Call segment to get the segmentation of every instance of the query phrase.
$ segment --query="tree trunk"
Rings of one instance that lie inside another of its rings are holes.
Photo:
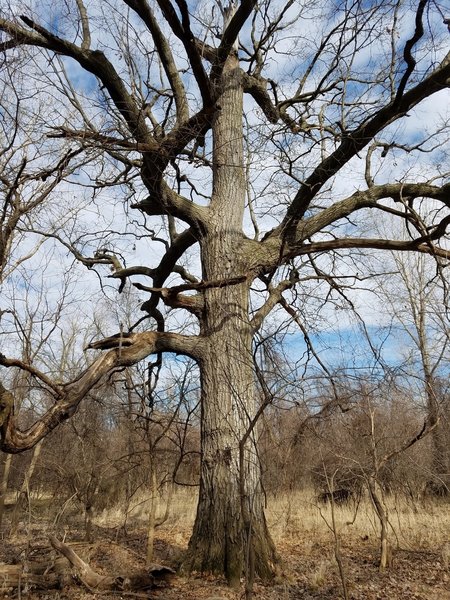
[[[244,570],[247,544],[249,532],[246,526],[242,509],[243,501],[251,520],[251,543],[256,573],[266,578],[271,575],[275,556],[274,547],[267,529],[263,507],[263,496],[259,461],[252,435],[244,451],[244,471],[245,497],[241,499],[239,460],[239,442],[245,434],[250,417],[255,411],[253,372],[251,366],[251,339],[241,318],[234,315],[226,319],[220,330],[214,335],[211,349],[202,366],[203,407],[202,414],[202,462],[200,492],[197,516],[189,549],[190,569],[225,572],[230,585],[237,585]],[[232,312],[239,306],[235,302]]]
[[[0,486],[0,531],[2,527],[3,517],[5,506],[6,496],[8,488],[9,475],[12,459],[12,454],[7,454],[4,461],[2,478]]]
[[[260,466],[254,440],[251,434],[244,450],[244,464],[245,498],[240,492],[239,446],[256,411],[252,347],[252,331],[249,320],[249,282],[237,284],[205,290],[203,314],[201,320],[201,333],[209,342],[209,349],[200,363],[202,391],[202,460],[200,490],[196,521],[184,567],[188,570],[212,571],[225,574],[230,585],[237,586],[246,568],[246,556],[253,555],[256,573],[265,578],[272,575],[275,550],[268,531],[264,514]],[[239,76],[237,54],[232,54],[226,64],[222,78],[222,93],[218,102],[220,108],[213,124],[213,192],[210,205],[211,216],[210,223],[200,242],[204,280],[223,280],[247,274],[246,259],[241,250],[243,236],[242,229],[246,190],[243,156],[242,112],[243,108],[242,83]],[[251,518],[251,533],[246,526],[242,508],[243,504]],[[249,534],[252,552],[248,552]]]
[[[437,381],[430,373],[429,365],[423,358],[425,375],[425,386],[427,398],[428,418],[430,425],[436,425],[431,433],[431,450],[432,454],[431,459],[431,470],[433,477],[428,483],[427,487],[429,492],[438,496],[447,496],[450,492],[450,469],[448,457],[448,442],[444,426],[445,420],[445,403]]]
[[[84,499],[84,518],[85,540],[92,543],[94,539],[93,530],[93,521],[95,502],[100,482],[99,478],[95,472],[91,472],[87,486],[86,484],[85,492],[82,496]]]
[[[438,425],[432,432],[432,473],[435,474],[435,479],[432,483],[431,491],[435,494],[441,496],[446,496],[450,495],[450,469],[448,432],[445,427],[446,423],[445,419],[441,418]]]
[[[148,522],[147,531],[146,566],[149,566],[153,560],[155,531],[156,525],[156,514],[158,506],[158,492],[156,468],[155,467],[153,454],[150,457],[150,501]],[[153,453],[155,449],[151,448],[149,452]]]
[[[442,433],[443,399],[440,394],[439,386],[434,374],[437,364],[433,365],[430,355],[430,342],[427,330],[427,301],[422,284],[418,297],[418,308],[413,312],[417,332],[418,342],[422,363],[425,392],[427,400],[428,423],[431,428],[431,468],[432,478],[427,484],[428,491],[437,495],[445,495],[449,493],[448,482],[448,470],[446,446]],[[414,300],[410,303],[414,305]]]
[[[385,502],[384,493],[381,487],[375,478],[371,478],[369,481],[369,491],[372,502],[380,524],[380,560],[379,567],[380,571],[384,571],[392,566],[392,548],[389,542],[389,524],[388,513]]]
[[[40,455],[43,443],[42,439],[34,448],[30,464],[27,470],[21,487],[19,492],[11,519],[11,535],[14,535],[17,531],[20,515],[20,513],[25,506],[25,502],[27,503],[29,509],[30,499],[30,484],[38,459]]]

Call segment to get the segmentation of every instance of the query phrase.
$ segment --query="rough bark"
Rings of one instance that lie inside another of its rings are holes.
[[[251,545],[255,560],[255,571],[265,579],[271,575],[275,558],[274,546],[267,529],[264,513],[259,462],[252,435],[244,450],[244,475],[239,472],[239,446],[248,426],[249,418],[255,411],[255,401],[250,332],[248,322],[248,313],[240,309],[246,308],[248,291],[243,285],[241,290],[234,289],[235,294],[221,294],[221,303],[227,298],[220,311],[212,311],[217,319],[210,319],[210,327],[217,321],[218,330],[211,334],[211,348],[202,364],[202,460],[200,494],[196,520],[186,563],[189,569],[205,571],[225,572],[230,585],[237,585],[245,569],[246,552],[249,533],[242,509],[243,501],[251,518]],[[245,498],[241,497],[240,482],[241,476],[245,483]]]
[[[242,500],[246,505],[252,522],[251,545],[257,574],[266,578],[271,575],[275,556],[274,546],[267,529],[264,513],[260,469],[253,436],[249,437],[244,453],[245,499],[240,491],[239,447],[256,409],[252,349],[252,329],[249,319],[249,281],[232,286],[211,288],[204,291],[204,308],[201,320],[202,335],[208,340],[208,348],[200,361],[202,388],[202,460],[200,492],[196,521],[184,567],[189,570],[224,572],[231,586],[238,585],[245,568],[248,533],[242,509]],[[215,161],[210,223],[201,241],[203,278],[207,281],[245,274],[247,267],[245,256],[241,253],[245,187],[243,161],[242,106],[242,84],[236,56],[232,55],[227,61],[222,78],[223,89],[219,99],[220,109],[213,124],[214,156]]]

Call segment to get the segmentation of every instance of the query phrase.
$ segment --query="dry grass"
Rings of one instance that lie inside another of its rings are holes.
[[[337,531],[342,543],[342,553],[351,599],[372,599],[385,598],[405,600],[411,598],[431,600],[450,600],[450,513],[448,501],[430,499],[415,507],[404,498],[389,497],[387,503],[391,527],[390,536],[395,555],[394,567],[384,576],[378,570],[379,542],[379,526],[369,499],[364,497],[358,505],[353,502],[335,507],[335,519]],[[333,535],[331,529],[331,506],[317,503],[317,495],[312,491],[304,491],[269,498],[267,514],[270,529],[280,552],[289,562],[288,574],[297,573],[297,597],[318,598],[341,598],[340,582],[333,554]],[[289,598],[296,597],[294,592]]]
[[[150,505],[150,500],[148,494],[140,493],[135,496],[125,512],[123,506],[118,506],[112,509],[106,509],[96,517],[95,521],[99,526],[118,527],[122,526],[125,520],[129,523],[135,526],[144,526],[148,520]],[[190,527],[194,522],[196,511],[197,495],[193,488],[179,488],[173,496],[169,511],[169,517],[165,524],[166,528],[171,528],[181,524],[183,528]],[[161,517],[165,513],[167,498],[163,496],[158,501],[157,519]]]
[[[352,600],[376,600],[383,597],[392,600],[450,600],[450,514],[448,501],[427,501],[422,505],[413,506],[405,500],[391,497],[388,502],[391,525],[391,540],[396,551],[394,567],[384,575],[378,572],[378,525],[368,498],[363,499],[356,512],[354,503],[336,507],[336,524],[342,544],[342,556]],[[341,597],[341,586],[334,557],[330,505],[318,504],[315,492],[307,490],[268,498],[267,519],[281,558],[278,577],[270,586],[256,585],[255,600],[294,600],[301,598],[312,600],[336,600]],[[86,547],[86,557],[99,569],[104,568],[106,572],[125,572],[143,564],[149,504],[144,494],[131,504],[127,516],[127,529],[123,529],[125,513],[121,507],[98,514],[95,520],[97,542]],[[154,560],[174,566],[187,544],[195,517],[196,505],[195,489],[179,489],[174,496],[169,518],[156,532]],[[216,597],[232,600],[240,598],[240,594],[229,590],[221,579],[200,576],[188,578],[177,577],[170,588],[152,591],[152,598],[198,600]],[[28,547],[30,534],[35,542],[36,534],[32,526],[23,528],[22,539],[11,540],[0,554],[0,561],[8,561],[12,551],[22,557],[20,546]],[[67,541],[82,539],[82,524],[78,514],[78,526],[68,512],[60,525],[67,533]],[[65,598],[91,600],[91,596],[75,588]],[[45,536],[50,530],[40,518],[41,544],[45,545]],[[165,498],[160,501],[159,514],[165,511]]]
[[[310,489],[276,496],[268,497],[266,513],[271,533],[276,543],[294,542],[301,538],[303,553],[310,553],[315,543],[330,539],[331,513],[330,505],[317,503],[317,494]],[[430,499],[418,506],[413,506],[403,498],[389,497],[388,506],[391,529],[391,536],[395,545],[405,549],[415,550],[419,549],[443,552],[450,561],[450,512],[448,502]],[[371,504],[367,498],[363,498],[359,504],[355,502],[335,506],[335,515],[338,532],[343,540],[363,540],[376,544],[379,536],[379,526]],[[197,495],[193,489],[185,488],[177,490],[172,501],[168,520],[164,523],[161,529],[173,534],[180,531],[180,538],[184,539],[192,527],[196,511]],[[128,511],[127,522],[133,527],[145,527],[148,519],[149,499],[143,495],[134,499]],[[123,525],[125,514],[121,506],[104,511],[96,517],[95,523],[102,527],[119,527]],[[164,513],[166,498],[161,498],[159,502],[158,518]],[[448,548],[447,554],[443,551],[444,546]]]
[[[435,550],[450,541],[450,509],[447,501],[427,500],[419,506],[413,506],[403,498],[392,497],[387,500],[392,536],[398,541],[398,545],[402,548]],[[321,540],[330,536],[331,514],[331,505],[317,503],[317,495],[312,491],[307,490],[269,498],[267,516],[274,539],[279,542],[300,536],[309,540]],[[367,498],[363,498],[359,504],[352,502],[335,507],[337,528],[342,538],[357,538],[376,542],[379,534],[379,527],[371,503]]]
[[[450,568],[450,541],[445,543],[444,544],[442,550],[442,562],[445,569],[449,570]]]
[[[307,574],[308,580],[310,585],[313,590],[320,590],[324,585],[327,580],[327,578],[330,568],[332,568],[332,565],[329,560],[320,560],[313,570]]]
[[[269,527],[282,559],[282,569],[276,590],[280,598],[291,598],[293,588],[298,585],[300,570],[302,584],[311,596],[327,597],[340,594],[340,584],[333,552],[333,535],[331,529],[331,507],[317,502],[317,495],[312,489],[293,493],[269,497],[266,511]],[[427,574],[418,572],[415,576],[409,565],[412,560],[417,568],[419,556],[424,568],[427,560],[441,564],[441,571],[450,572],[450,510],[447,502],[427,500],[423,504],[415,506],[403,498],[389,497],[388,506],[391,528],[391,542],[396,551],[398,569],[400,578],[419,580],[415,587],[418,597],[432,597],[429,586],[422,589],[420,581]],[[342,542],[344,559],[350,582],[370,576],[378,577],[379,526],[369,499],[364,497],[359,503],[353,502],[335,507],[335,520],[339,536]],[[177,549],[163,558],[176,558],[188,542],[195,516],[197,496],[193,490],[178,490],[174,496],[169,518],[155,535],[167,545]],[[147,521],[148,503],[144,497],[136,501],[129,518],[138,526],[145,527]],[[110,526],[120,521],[120,511],[110,511],[101,516],[97,523]],[[386,589],[386,597],[397,598],[398,591]],[[160,503],[160,514],[165,510],[164,498]],[[357,563],[364,562],[359,575]],[[357,591],[353,590],[352,597],[358,598]]]

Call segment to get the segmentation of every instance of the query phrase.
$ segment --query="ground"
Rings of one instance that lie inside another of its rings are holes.
[[[336,513],[339,533],[342,544],[341,551],[350,598],[354,600],[450,600],[450,507],[448,503],[431,501],[412,507],[402,502],[392,502],[391,516],[393,544],[395,548],[393,567],[384,573],[379,573],[377,529],[368,504],[362,503],[355,520],[352,506],[338,507]],[[254,598],[262,600],[321,600],[342,598],[342,588],[334,555],[334,538],[330,528],[330,507],[318,506],[306,495],[275,500],[268,513],[280,557],[279,571],[271,585],[255,584]],[[23,521],[15,538],[8,539],[5,531],[0,549],[0,562],[8,564],[55,560],[56,554],[49,546],[47,534],[55,533],[69,544],[98,572],[116,576],[122,574],[131,575],[144,569],[145,523],[136,517],[125,529],[112,526],[114,519],[105,513],[97,517],[94,542],[89,544],[82,540],[82,531],[72,524],[56,532],[47,517]],[[89,600],[145,597],[166,600],[231,600],[243,598],[243,591],[232,591],[219,577],[193,574],[190,578],[178,576],[145,594],[110,594],[90,593],[69,577],[61,590],[2,590],[0,597],[34,600]],[[188,543],[194,504],[188,511],[186,500],[180,499],[181,512],[174,506],[174,516],[156,533],[155,562],[175,567]]]

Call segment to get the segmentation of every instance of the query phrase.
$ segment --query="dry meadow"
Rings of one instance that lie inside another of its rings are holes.
[[[304,491],[267,499],[267,515],[279,555],[276,578],[270,584],[254,583],[254,598],[263,600],[326,599],[343,598],[342,583],[335,557],[335,541],[339,539],[343,570],[350,598],[357,600],[443,600],[450,599],[450,513],[448,501],[426,499],[416,504],[394,496],[389,499],[390,535],[394,550],[392,566],[381,574],[378,567],[379,551],[378,526],[368,499],[335,507],[335,526],[333,530],[330,505],[319,504],[313,491]],[[37,561],[46,562],[50,571],[59,559],[49,543],[48,537],[51,533],[63,540],[100,574],[131,576],[145,568],[147,509],[145,498],[136,500],[126,517],[119,508],[106,510],[94,518],[94,541],[88,544],[83,538],[83,524],[71,506],[57,509],[41,497],[33,501],[21,520],[16,535],[10,536],[8,530],[8,511],[5,518],[0,555],[0,562],[7,564],[23,564],[25,569]],[[73,576],[66,577],[62,589],[44,590],[26,584],[15,590],[3,584],[2,597],[35,600],[85,600],[121,598],[156,598],[167,600],[230,600],[244,597],[244,590],[230,590],[222,579],[208,575],[194,574],[189,577],[178,575],[149,591],[113,593],[101,593],[84,588]],[[156,531],[154,561],[176,568],[188,541],[195,514],[196,498],[190,490],[182,490],[173,500],[169,519]]]

